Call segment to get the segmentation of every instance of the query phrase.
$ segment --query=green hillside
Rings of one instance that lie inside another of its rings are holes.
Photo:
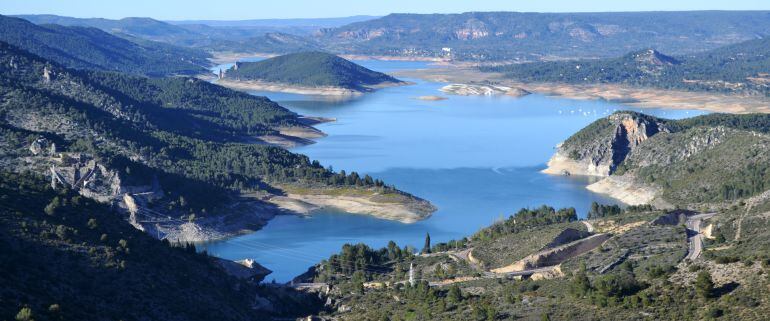
[[[360,176],[355,172],[339,174],[332,172],[302,155],[292,153],[282,148],[250,143],[263,135],[277,135],[279,126],[303,126],[296,115],[268,99],[234,91],[193,78],[145,78],[113,73],[76,71],[64,68],[0,42],[0,93],[4,99],[0,104],[1,124],[13,130],[25,130],[40,134],[47,133],[66,143],[59,147],[67,152],[85,152],[134,181],[146,184],[156,175],[167,190],[167,198],[159,206],[167,205],[172,212],[201,217],[231,203],[233,195],[244,192],[257,192],[266,195],[283,194],[273,186],[284,185],[303,187],[347,187],[375,190],[386,193],[399,192],[377,180]],[[30,138],[11,143],[5,151],[24,151],[31,142]],[[18,164],[11,158],[2,165],[14,169]]]
[[[507,78],[528,82],[550,82],[574,84],[587,84],[606,83],[679,90],[718,92],[770,96],[770,38],[762,38],[720,48],[699,54],[671,57],[651,49],[631,53],[619,58],[588,60],[532,63],[526,64],[516,64],[486,68],[482,70],[504,73]]]
[[[304,86],[317,87],[323,86],[340,87],[358,90],[364,90],[368,87],[386,83],[396,83],[401,81],[382,73],[373,71],[349,61],[331,54],[320,52],[302,52],[275,57],[256,62],[239,62],[236,69],[235,65],[226,71],[226,78],[240,80],[254,80]]]
[[[208,54],[202,51],[143,40],[135,42],[115,36],[95,28],[75,26],[69,27],[58,25],[36,25],[25,20],[6,16],[0,16],[0,41],[6,42],[47,59],[57,62],[71,68],[116,71],[152,76],[174,75],[179,74],[192,75],[206,72]]]
[[[109,33],[130,35],[136,37],[169,43],[177,43],[181,44],[202,35],[182,27],[173,25],[168,23],[149,18],[137,17],[130,17],[116,20],[100,18],[78,18],[44,14],[39,15],[19,15],[15,17],[24,19],[39,25],[46,25],[53,24],[65,26],[75,26],[97,28]]]

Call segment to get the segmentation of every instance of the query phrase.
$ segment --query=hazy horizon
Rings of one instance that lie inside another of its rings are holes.
[[[119,19],[130,17],[144,17],[168,21],[203,20],[235,21],[240,20],[295,19],[318,19],[343,18],[357,16],[382,16],[393,13],[446,14],[469,12],[488,12],[493,11],[559,13],[606,12],[691,11],[705,11],[709,10],[732,11],[757,11],[770,10],[770,2],[754,0],[738,0],[727,3],[704,3],[700,1],[689,0],[672,2],[660,0],[625,2],[601,0],[574,2],[566,0],[552,0],[535,3],[524,3],[496,0],[473,3],[462,1],[447,1],[427,0],[418,2],[403,0],[397,0],[378,3],[367,3],[345,0],[333,0],[322,2],[311,2],[299,0],[289,0],[278,3],[257,3],[244,0],[226,0],[217,2],[217,6],[212,7],[210,2],[173,0],[159,2],[147,0],[125,1],[114,1],[76,0],[63,2],[54,0],[8,0],[0,4],[0,13],[7,15],[30,15],[47,14],[79,18],[96,18]]]

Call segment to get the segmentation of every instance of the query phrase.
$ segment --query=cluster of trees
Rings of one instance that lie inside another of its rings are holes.
[[[720,188],[721,200],[735,200],[755,195],[763,192],[770,188],[770,166],[766,163],[751,163],[739,170],[735,173],[731,182],[724,182]]]
[[[676,131],[697,127],[712,127],[723,126],[729,128],[754,131],[764,133],[770,132],[770,115],[757,113],[753,114],[738,114],[715,113],[711,114],[671,121],[666,124]]]
[[[350,277],[354,283],[362,283],[375,277],[393,272],[397,277],[402,276],[407,271],[398,263],[411,259],[414,255],[412,250],[409,247],[399,248],[395,242],[390,241],[387,246],[378,250],[373,249],[363,243],[359,243],[354,245],[348,244],[343,245],[341,252],[333,255],[327,260],[322,261],[317,268],[318,275],[316,276],[316,280],[329,281],[341,276],[345,279],[346,277]]]
[[[434,244],[431,249],[432,252],[441,252],[456,249],[464,248],[467,244],[469,242],[468,238],[463,238],[459,240],[451,240],[447,242],[442,242]]]
[[[592,202],[591,207],[587,215],[587,219],[601,218],[609,216],[614,216],[623,213],[623,209],[618,205],[614,204],[612,205],[608,205],[600,204],[596,202]]]
[[[627,206],[625,209],[616,204],[610,205],[600,204],[596,202],[592,202],[587,217],[589,219],[602,218],[611,216],[615,216],[627,213],[632,213],[647,212],[655,210],[653,206],[648,204],[636,205]]]
[[[637,280],[630,262],[623,262],[616,271],[605,275],[598,276],[590,280],[584,267],[574,274],[570,286],[570,293],[574,296],[580,298],[587,298],[595,304],[605,307],[609,305],[616,305],[624,300],[624,298],[635,294],[646,287],[647,285]]]
[[[483,229],[474,235],[472,239],[493,239],[506,234],[515,233],[536,227],[559,223],[578,221],[576,209],[572,208],[564,208],[557,210],[552,207],[544,205],[534,209],[524,208],[519,211],[504,221]]]

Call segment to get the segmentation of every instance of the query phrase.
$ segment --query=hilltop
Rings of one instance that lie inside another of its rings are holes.
[[[238,83],[244,83],[248,86],[296,86],[298,90],[305,89],[309,90],[318,89],[345,91],[356,93],[367,92],[379,87],[405,84],[399,80],[385,74],[371,70],[332,54],[321,52],[302,52],[270,58],[257,62],[238,62],[224,73],[224,80],[219,82],[227,86],[238,86]]]
[[[114,71],[153,76],[175,75],[179,74],[190,75],[205,73],[210,55],[200,50],[178,47],[173,45],[140,39],[122,38],[92,27],[74,26],[69,27],[55,24],[37,25],[23,19],[0,15],[0,40],[50,60],[56,61],[70,68]]]

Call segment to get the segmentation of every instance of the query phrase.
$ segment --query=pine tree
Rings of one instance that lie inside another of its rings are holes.
[[[696,292],[700,297],[705,298],[709,298],[712,296],[714,288],[714,284],[710,275],[708,271],[703,270],[698,273],[695,283],[695,288]]]
[[[423,254],[427,254],[431,252],[431,242],[429,233],[426,233],[425,242],[422,252]]]
[[[463,297],[460,289],[456,284],[451,286],[447,294],[447,298],[451,303],[455,303],[455,304],[461,301],[462,301]]]

